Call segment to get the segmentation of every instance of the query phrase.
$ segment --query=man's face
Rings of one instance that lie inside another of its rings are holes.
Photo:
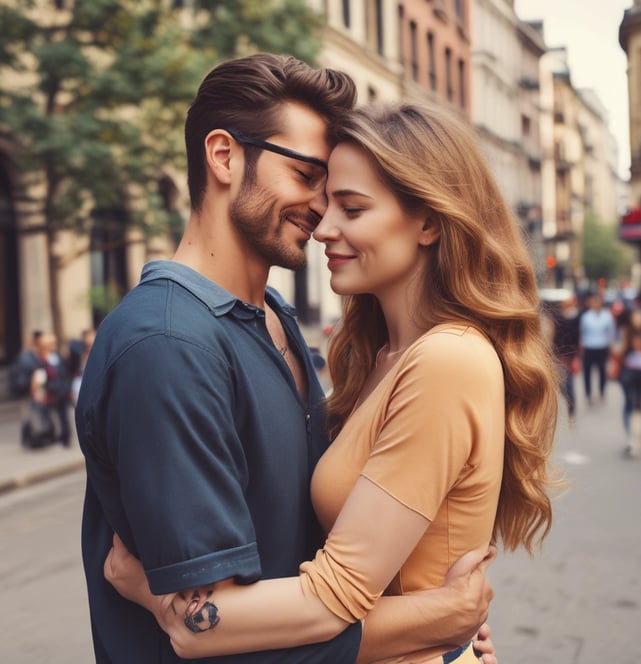
[[[230,218],[235,227],[241,232],[248,248],[269,266],[275,265],[295,270],[302,268],[306,264],[305,246],[325,210],[326,204],[324,189],[327,169],[313,160],[326,163],[329,155],[329,147],[326,141],[326,121],[306,106],[290,102],[283,106],[283,132],[267,138],[268,145],[260,151],[256,165],[254,178],[245,178],[237,195],[230,206]],[[288,155],[276,153],[269,149],[269,144],[287,149]],[[313,159],[304,161],[289,155],[291,151]]]

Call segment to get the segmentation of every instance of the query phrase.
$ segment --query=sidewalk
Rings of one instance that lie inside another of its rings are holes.
[[[20,444],[20,422],[23,405],[21,402],[12,401],[8,402],[0,402],[0,494],[68,473],[84,470],[84,458],[80,450],[74,433],[72,437],[72,444],[70,448],[65,448],[58,444],[35,450],[24,449]]]

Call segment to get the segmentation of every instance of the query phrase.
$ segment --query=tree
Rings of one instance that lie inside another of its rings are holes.
[[[166,177],[162,167],[168,165],[180,171],[184,168],[183,128],[185,111],[202,77],[218,61],[251,51],[288,52],[312,63],[320,46],[318,36],[322,18],[307,7],[306,0],[194,0],[187,2],[160,0],[19,0],[0,0],[0,23],[3,37],[0,43],[0,74],[4,83],[0,92],[0,127],[19,143],[18,163],[25,179],[37,178],[43,183],[41,200],[35,202],[45,223],[29,230],[46,233],[49,249],[49,274],[53,328],[59,331],[61,316],[58,294],[58,272],[63,262],[51,251],[61,228],[86,233],[98,226],[138,226],[147,237],[170,230],[176,225],[176,215],[164,206],[161,184]],[[118,231],[114,237],[125,238],[126,234]]]
[[[599,223],[593,216],[589,215],[585,218],[583,233],[583,265],[586,277],[591,281],[597,281],[602,278],[608,281],[615,278],[629,275],[632,263],[632,255],[628,248],[622,245],[617,236],[618,227]]]

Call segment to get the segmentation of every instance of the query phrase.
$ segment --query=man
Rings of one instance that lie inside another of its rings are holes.
[[[592,392],[592,376],[593,368],[597,368],[599,398],[600,402],[604,402],[607,381],[606,366],[616,335],[616,327],[614,319],[610,311],[603,306],[603,297],[598,293],[592,293],[588,299],[588,309],[581,314],[579,321],[579,339],[583,373],[583,378],[585,394],[588,405],[593,405]]]
[[[574,376],[576,372],[579,349],[579,320],[580,316],[578,308],[576,295],[571,294],[561,302],[557,311],[552,311],[553,321],[553,337],[552,342],[555,355],[559,363],[561,391],[566,402],[569,422],[574,423],[576,416],[576,398],[574,386]]]
[[[142,562],[153,593],[170,593],[233,578],[239,583],[298,574],[299,563],[312,557],[324,540],[308,497],[311,472],[326,446],[322,405],[323,394],[293,312],[266,283],[272,265],[299,270],[305,263],[305,246],[326,207],[324,188],[329,147],[326,138],[327,123],[354,105],[355,89],[350,77],[332,70],[315,70],[292,58],[260,54],[220,64],[205,78],[188,113],[185,131],[192,212],[174,259],[145,265],[140,283],[100,326],[85,371],[76,410],[77,433],[88,464],[82,539],[97,662],[178,662],[168,641],[150,614],[119,596],[103,579],[103,565],[115,531]],[[354,662],[362,631],[357,623],[329,642],[287,650],[211,658],[211,662]],[[448,638],[472,623],[470,614],[484,615],[490,593],[475,571],[471,590],[448,602],[433,620],[457,613],[446,625]],[[428,633],[417,609],[403,626],[418,639]]]

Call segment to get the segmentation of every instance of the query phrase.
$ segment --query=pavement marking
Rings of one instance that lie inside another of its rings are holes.
[[[579,452],[573,451],[569,451],[561,456],[561,459],[566,463],[570,465],[583,465],[587,464],[591,461],[589,457]]]

